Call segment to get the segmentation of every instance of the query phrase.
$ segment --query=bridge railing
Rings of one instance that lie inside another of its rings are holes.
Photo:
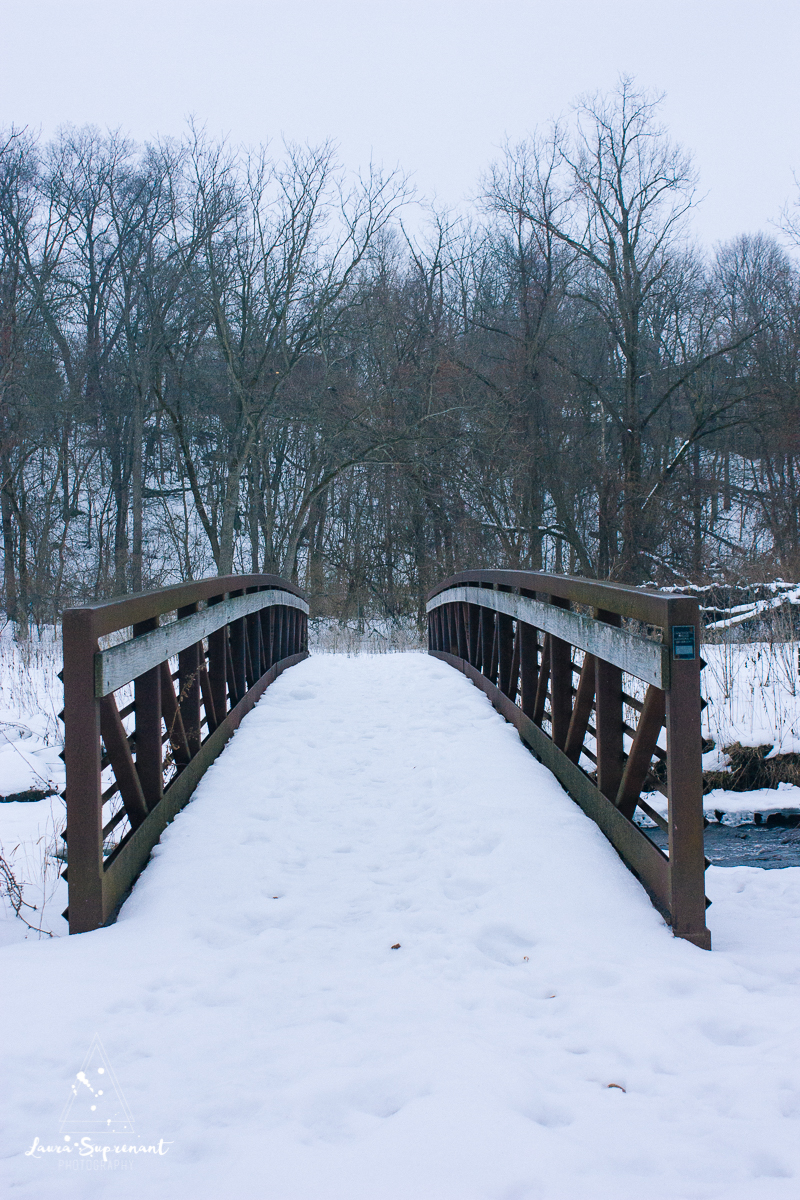
[[[518,730],[522,738],[608,838],[678,935],[704,948],[711,948],[705,921],[700,673],[698,601],[692,596],[670,595],[573,577],[523,571],[477,570],[454,575],[435,588],[428,598],[429,652],[463,671]],[[668,855],[633,820],[637,807],[668,834]],[[667,821],[643,797],[644,788],[664,791],[668,798]]]
[[[167,824],[189,800],[200,778],[266,688],[282,671],[307,657],[307,605],[300,589],[274,575],[217,577],[68,610],[63,615],[65,747],[67,823],[65,834],[69,902],[65,913],[71,934],[97,928],[112,920]]]

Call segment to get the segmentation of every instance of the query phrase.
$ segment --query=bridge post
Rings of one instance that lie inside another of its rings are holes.
[[[572,710],[572,678],[571,647],[569,643],[555,636],[550,637],[550,675],[552,740],[561,750],[565,746]],[[555,607],[570,609],[569,601],[561,597],[550,595],[549,600]]]
[[[65,762],[67,778],[67,876],[69,884],[69,901],[68,916],[70,933],[86,932],[103,925],[103,857],[101,775],[100,704],[95,695],[94,657],[99,647],[90,611],[77,609],[63,613]]]
[[[622,776],[624,762],[622,670],[618,667],[597,657],[596,664],[596,686],[595,695],[598,789],[612,801],[616,798]],[[594,610],[596,619],[616,628],[621,627],[621,617],[617,613],[597,608]]]
[[[494,630],[494,614],[484,607],[481,607],[481,624],[480,628],[482,667],[482,674],[489,679],[491,672],[491,665]]]
[[[136,769],[148,809],[152,810],[159,802],[163,796],[161,671],[159,666],[151,669],[134,680]],[[134,637],[141,636],[159,627],[159,617],[154,617],[133,626]]]
[[[188,744],[190,756],[194,756],[199,750],[202,740],[200,723],[201,717],[200,661],[199,646],[195,644],[180,652],[179,657],[178,701],[182,720]],[[178,609],[177,615],[179,619],[198,612],[198,604],[194,603]]]
[[[229,653],[228,634],[227,625],[211,633],[208,638],[210,687],[213,699],[216,723],[220,724],[224,719],[228,710],[228,691],[227,662]],[[210,606],[223,601],[224,596],[210,600]]]
[[[502,693],[508,696],[510,689],[512,664],[513,656],[513,625],[512,618],[504,614],[498,613],[496,617],[497,659],[497,685]],[[499,584],[498,591],[510,592],[512,588]]]
[[[520,622],[520,661],[521,705],[523,713],[531,719],[533,716],[537,689],[539,668],[538,659],[538,639],[537,630],[531,625]]]
[[[454,612],[456,631],[457,650],[458,656],[464,659],[468,659],[468,643],[465,619],[465,606],[461,603],[454,604]]]
[[[476,605],[470,604],[466,606],[469,650],[468,661],[474,666],[479,667],[480,641],[480,608]]]
[[[700,686],[700,639],[698,603],[695,598],[675,598],[670,601],[669,622],[663,629],[663,639],[670,652],[670,685],[666,693],[667,769],[671,911],[674,933],[703,948],[710,948],[710,935],[705,922],[705,891],[703,883],[705,871]],[[689,629],[691,633],[692,656],[688,658]]]

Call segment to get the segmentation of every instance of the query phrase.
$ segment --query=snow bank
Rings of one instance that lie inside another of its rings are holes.
[[[61,665],[60,631],[51,626],[33,632],[27,641],[20,643],[14,639],[12,627],[8,626],[0,633],[0,797],[33,791],[40,793],[58,790],[64,785],[64,769],[59,754],[63,741],[63,728],[57,716],[63,705],[63,691],[58,675]]]
[[[723,789],[711,789],[703,798],[704,815],[709,822],[719,821],[723,824],[735,826],[754,822],[757,813],[759,823],[766,820],[773,814],[800,814],[800,786],[780,782],[776,788],[762,788],[739,792]],[[643,797],[656,812],[667,818],[667,800],[662,792],[646,793]],[[655,827],[653,822],[638,810],[635,820],[645,828]]]
[[[702,673],[702,691],[709,704],[703,715],[703,733],[715,741],[717,750],[737,743],[749,747],[768,745],[774,747],[770,755],[800,753],[800,686],[797,642],[754,642],[702,646],[702,654],[707,663]],[[724,769],[724,761],[719,765],[709,763],[708,769]]]
[[[86,935],[10,946],[3,949],[3,1068],[8,1114],[1,1174],[8,1194],[38,1200],[54,1197],[267,1197],[272,1200],[565,1200],[796,1197],[800,1175],[800,870],[710,869],[712,954],[675,939],[610,846],[465,677],[426,655],[344,658],[318,655],[286,673],[268,690],[164,838],[115,926]],[[157,1147],[149,1156],[26,1154],[35,1144],[64,1146],[59,1117],[94,1036],[98,1034],[134,1118],[136,1143]]]
[[[410,617],[395,618],[373,617],[341,621],[334,618],[317,617],[309,620],[309,648],[312,653],[335,653],[349,655],[364,653],[373,654],[379,653],[422,652],[426,650],[426,642],[415,620]]]
[[[0,854],[8,864],[21,887],[25,906],[22,910],[28,925],[17,919],[6,896],[0,903],[0,946],[44,936],[67,936],[68,928],[62,914],[68,903],[67,883],[59,877],[64,865],[58,856],[63,853],[64,843],[60,836],[66,825],[66,805],[61,795],[53,795],[36,802],[12,802],[0,804]]]

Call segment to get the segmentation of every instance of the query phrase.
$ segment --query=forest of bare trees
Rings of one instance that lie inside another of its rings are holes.
[[[658,100],[624,79],[612,94],[584,101],[569,121],[505,149],[477,187],[469,212],[420,211],[406,178],[396,171],[348,178],[330,145],[235,150],[192,127],[183,141],[135,145],[121,134],[69,128],[47,143],[16,127],[0,133],[0,495],[3,561],[2,608],[19,627],[55,620],[66,605],[217,572],[266,570],[300,580],[321,615],[416,614],[435,580],[466,565],[513,565],[661,584],[800,576],[800,270],[777,234],[748,233],[711,250],[693,244],[690,222],[698,182],[691,162],[659,125]]]

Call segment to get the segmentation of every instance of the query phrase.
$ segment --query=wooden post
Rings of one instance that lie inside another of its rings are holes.
[[[662,633],[670,652],[670,685],[666,694],[667,767],[671,907],[673,933],[709,950],[712,942],[705,922],[704,863],[704,825],[702,791],[702,754],[700,688],[700,637],[698,604],[695,598],[677,598],[670,603],[669,623]]]
[[[586,652],[580,676],[565,744],[564,751],[569,759],[578,765],[595,695],[596,677],[596,661],[594,655]]]
[[[621,781],[624,763],[622,669],[598,658],[596,662],[596,692],[595,701],[597,757],[597,786],[604,795],[615,801]],[[596,608],[595,613],[596,619],[618,628],[622,623],[619,614]]]
[[[505,695],[509,695],[510,690],[514,643],[513,621],[511,617],[497,613],[498,668],[498,687]]]
[[[275,609],[274,645],[275,663],[279,663],[284,656],[285,631],[286,621],[286,614],[284,606],[278,605]]]
[[[281,605],[281,659],[289,659],[289,613],[292,611],[284,605]]]
[[[482,674],[489,679],[491,671],[492,648],[494,635],[494,612],[482,606],[481,611],[481,630],[480,634],[481,640]]]
[[[516,620],[513,641],[513,649],[508,696],[512,701],[516,703],[517,693],[519,689],[520,673],[521,637],[521,632],[522,622]]]
[[[243,618],[243,622],[245,654],[245,672],[246,686],[247,690],[254,686],[257,679],[257,662],[251,644],[252,622],[252,614]]]
[[[169,739],[169,743],[174,761],[179,770],[187,765],[191,756],[188,740],[184,727],[180,708],[176,699],[169,663],[165,660],[161,665],[161,695],[162,713]]]
[[[538,676],[536,694],[532,719],[537,726],[541,726],[544,715],[547,689],[550,677],[551,659],[550,647],[551,637],[550,633],[545,633]]]
[[[65,761],[68,783],[66,796],[67,814],[69,897],[69,930],[71,934],[96,929],[104,924],[103,886],[100,718],[99,703],[95,696],[94,655],[98,648],[91,613],[79,610],[67,610],[63,613]]]
[[[224,719],[228,711],[228,689],[227,670],[228,648],[228,630],[227,625],[209,635],[209,676],[216,717],[218,724]],[[223,596],[211,598],[208,605],[213,605],[226,598]]]
[[[520,639],[520,672],[521,704],[522,710],[529,719],[533,717],[538,679],[539,664],[538,651],[538,632],[536,628],[520,620],[518,624]],[[520,589],[520,595],[535,599],[535,593],[525,589]]]
[[[521,706],[523,711],[528,718],[533,718],[538,680],[539,665],[538,660],[538,632],[535,627],[519,621],[520,646]]]
[[[232,707],[239,703],[246,693],[246,654],[244,618],[238,618],[229,623],[229,645],[232,669],[230,683],[232,694]],[[230,593],[231,596],[244,595],[243,591],[239,590]]]
[[[246,623],[250,660],[251,675],[248,681],[250,687],[254,686],[263,672],[261,666],[262,653],[261,638],[261,618],[259,613],[249,614],[246,619]],[[257,592],[259,588],[248,589],[248,593]]]
[[[453,606],[455,619],[457,650],[458,656],[463,659],[468,659],[468,646],[467,635],[465,625],[465,604],[458,603]]]
[[[270,606],[269,611],[269,634],[267,652],[267,669],[271,668],[273,664],[277,661],[276,646],[276,610],[275,606]]]
[[[136,829],[146,819],[148,807],[132,757],[129,740],[120,717],[113,694],[109,694],[100,699],[100,708],[101,734],[106,750],[107,757],[114,772],[115,778],[131,828]]]
[[[154,667],[134,680],[136,769],[148,809],[152,810],[161,800],[163,793],[162,728],[161,693],[161,667]],[[158,627],[159,617],[154,617],[133,626],[133,636],[137,637]]]
[[[469,643],[469,662],[479,670],[481,665],[480,616],[481,611],[478,605],[470,604],[467,607],[468,639]]]
[[[269,607],[261,610],[259,614],[260,626],[260,641],[261,653],[260,666],[261,674],[263,674],[270,668],[270,638]]]
[[[191,757],[200,751],[201,740],[201,694],[199,674],[200,658],[197,645],[193,645],[179,653],[179,706]],[[182,618],[198,611],[197,602],[178,609],[178,617]]]
[[[207,730],[207,734],[213,733],[218,724],[215,706],[205,654],[201,650],[200,659],[200,668],[199,675],[203,707]]]
[[[563,749],[566,741],[572,710],[572,692],[571,647],[568,642],[553,636],[550,640],[550,678],[552,739],[557,746]],[[550,601],[554,606],[569,609],[569,601],[555,596],[549,596]]]
[[[445,649],[447,653],[457,655],[457,638],[455,634],[453,605],[449,604],[444,606],[445,622]]]

